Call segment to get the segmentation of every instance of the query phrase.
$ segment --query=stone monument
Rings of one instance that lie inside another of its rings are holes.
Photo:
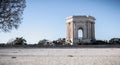
[[[69,16],[71,17],[67,17],[66,20],[66,27],[67,25],[66,33],[67,31],[66,36],[67,34],[66,39],[66,43],[68,43],[72,45],[75,45],[80,42],[90,43],[92,40],[95,40],[95,25],[94,27],[95,21],[96,19],[94,17],[90,16]],[[81,30],[82,30],[82,34],[81,41],[78,36],[78,31]]]

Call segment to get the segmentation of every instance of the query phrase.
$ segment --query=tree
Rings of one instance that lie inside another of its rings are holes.
[[[13,39],[8,40],[7,44],[5,45],[13,46],[14,44],[14,40],[16,39],[11,38]]]
[[[26,7],[26,1],[24,0],[0,0],[0,33],[1,31],[8,32],[14,28],[17,29],[20,23],[21,23],[22,17],[23,12],[25,7]]]
[[[120,44],[120,38],[113,38],[109,40],[109,43],[112,44]]]
[[[14,45],[27,45],[26,41],[27,42],[23,37],[18,38],[18,36],[14,41]]]
[[[10,39],[7,43],[7,45],[11,46],[16,45],[27,45],[26,41],[27,42],[23,37],[18,37],[14,39]]]
[[[47,39],[42,39],[44,40],[40,40],[38,43],[38,45],[43,46],[47,45],[45,44],[49,42],[48,41]]]
[[[94,41],[90,44],[97,45],[108,45],[108,42],[105,40],[97,40],[95,41]]]

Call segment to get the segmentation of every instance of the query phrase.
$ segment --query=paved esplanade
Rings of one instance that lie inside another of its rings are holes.
[[[20,48],[22,49],[18,48],[10,48],[12,49],[8,48],[10,49],[0,49],[0,65],[120,65],[120,48],[70,48],[66,49],[60,48],[62,49],[58,48],[59,49],[54,48],[50,49],[51,48],[44,49],[46,48],[41,49],[43,48]]]

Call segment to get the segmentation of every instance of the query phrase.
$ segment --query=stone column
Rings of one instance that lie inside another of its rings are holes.
[[[74,24],[74,40],[76,44],[78,41],[78,27],[76,21]]]
[[[68,38],[69,34],[68,31],[69,33],[68,27],[69,29],[68,24],[67,22],[66,24],[66,39],[67,43],[68,41],[69,36]]]
[[[87,38],[87,28],[84,24],[83,33],[83,40]]]
[[[86,24],[87,30],[87,38],[85,39],[89,39],[90,35],[89,36],[90,32],[90,25],[88,20],[87,22],[87,26]]]
[[[91,40],[92,36],[92,24],[93,23],[89,22],[89,31],[88,35],[89,33],[89,38],[87,38]]]
[[[92,35],[92,39],[95,39],[95,31],[94,24],[96,23],[92,22],[92,27],[91,25],[92,31],[91,29]]]
[[[74,22],[71,22],[71,28],[70,26],[71,30],[71,38],[70,39],[72,43],[70,44],[73,45],[74,41]]]

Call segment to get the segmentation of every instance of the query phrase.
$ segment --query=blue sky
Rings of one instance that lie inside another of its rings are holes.
[[[108,40],[114,37],[120,37],[120,4],[120,0],[26,0],[26,4],[27,6],[25,9],[23,17],[24,17],[23,21],[19,28],[17,30],[13,30],[9,33],[0,32],[0,42],[7,42],[11,40],[16,38],[17,37],[24,37],[27,41],[29,43],[36,43],[40,40],[46,38],[44,39],[55,40],[59,38],[65,38],[66,36],[66,25],[65,18],[69,16],[76,15],[90,15],[96,18],[95,25],[95,31],[96,39],[107,40]]]

